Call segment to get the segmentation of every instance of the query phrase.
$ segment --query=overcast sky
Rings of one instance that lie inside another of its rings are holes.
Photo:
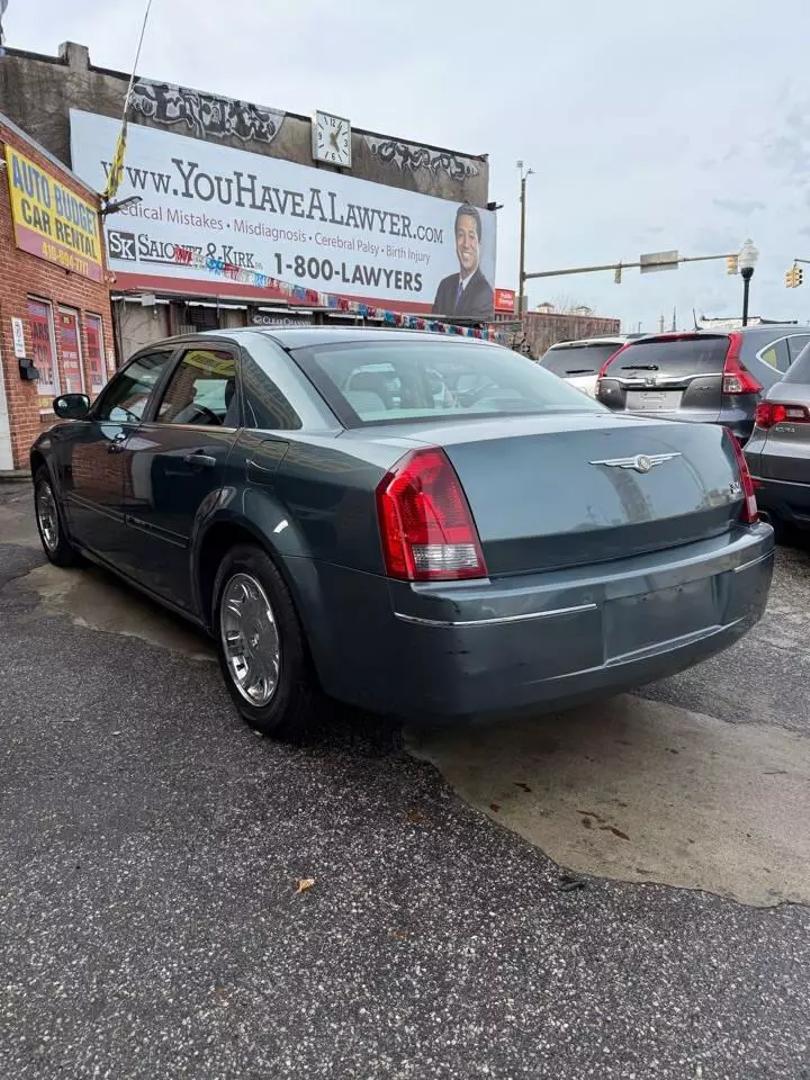
[[[505,204],[499,215],[498,286],[516,287],[518,218],[516,159],[523,158],[536,172],[529,180],[528,271],[636,259],[639,253],[674,248],[691,256],[736,250],[749,235],[762,252],[752,285],[752,312],[810,322],[810,279],[801,289],[785,290],[783,276],[793,257],[810,257],[810,5],[809,1],[681,0],[670,5],[644,0],[541,2],[422,0],[403,2],[311,0],[154,0],[140,65],[141,74],[305,114],[318,107],[350,117],[356,126],[491,157],[490,197]],[[712,315],[738,314],[742,280],[711,263],[648,276],[627,270],[621,287],[606,273],[538,281],[528,289],[531,304],[547,299],[588,304],[602,314],[621,316],[626,328],[654,329],[662,312],[669,323],[676,305],[679,326],[691,326],[692,310]],[[146,0],[9,0],[4,26],[7,45],[52,54],[65,39],[88,44],[95,65],[129,69]]]

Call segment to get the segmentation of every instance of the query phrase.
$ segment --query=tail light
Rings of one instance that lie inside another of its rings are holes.
[[[740,483],[742,488],[744,501],[740,519],[746,524],[756,524],[759,518],[754,485],[742,447],[731,431],[726,428],[725,435],[733,450],[737,463]]]
[[[761,428],[768,429],[783,422],[796,423],[810,423],[810,412],[805,406],[788,404],[775,403],[764,401],[758,404],[756,412],[756,425]]]
[[[618,356],[629,348],[631,343],[626,343],[621,346],[606,359],[601,366],[598,373],[597,380],[599,380],[605,377],[608,367]]]
[[[403,457],[383,479],[377,490],[377,506],[384,558],[389,576],[408,581],[450,580],[485,577],[487,572],[476,527],[462,486],[445,452],[440,447],[416,450]]]
[[[760,393],[763,389],[761,385],[742,365],[739,358],[742,344],[742,335],[738,333],[730,333],[728,349],[724,364],[722,386],[722,392],[729,395],[752,394]]]

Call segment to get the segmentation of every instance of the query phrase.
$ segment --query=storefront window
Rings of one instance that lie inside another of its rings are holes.
[[[106,383],[107,379],[105,368],[103,330],[102,320],[99,316],[87,314],[85,318],[85,327],[87,343],[87,372],[90,384],[89,393],[94,399]]]
[[[62,361],[62,367],[64,378],[64,388],[66,393],[83,393],[85,388],[82,362],[78,313],[71,309],[60,308],[58,314],[59,337]]]
[[[32,345],[32,358],[39,375],[37,385],[41,409],[50,409],[51,399],[60,393],[53,323],[53,313],[51,305],[47,302],[28,298],[28,319]]]

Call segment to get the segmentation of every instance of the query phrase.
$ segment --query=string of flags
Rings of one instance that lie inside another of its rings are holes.
[[[496,340],[497,332],[494,327],[477,328],[459,326],[439,321],[428,316],[414,315],[391,310],[337,295],[289,283],[269,275],[227,262],[220,258],[204,254],[198,250],[176,246],[174,260],[183,265],[196,269],[204,269],[213,274],[260,289],[265,289],[290,301],[364,317],[381,319],[386,325],[488,340]]]

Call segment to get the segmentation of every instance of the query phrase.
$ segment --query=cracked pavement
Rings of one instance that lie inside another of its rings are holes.
[[[552,1077],[556,1080],[810,1078],[810,909],[797,903],[755,908],[711,891],[614,880],[604,859],[601,874],[565,869],[536,846],[459,797],[432,765],[409,754],[397,729],[382,720],[339,712],[302,746],[292,747],[254,736],[233,713],[215,665],[177,650],[170,640],[141,635],[126,633],[127,611],[152,607],[104,573],[74,601],[42,594],[43,559],[33,531],[28,487],[11,485],[0,490],[0,1072],[7,1078],[220,1078],[243,1077],[405,1078]],[[732,736],[736,724],[743,758],[749,733],[808,739],[805,641],[810,623],[810,555],[800,547],[780,550],[772,602],[764,623],[734,649],[691,671],[638,692],[636,710],[652,699],[687,744],[704,730],[679,721],[679,710],[693,710]],[[609,758],[600,782],[620,781]],[[788,819],[783,828],[807,832],[806,819]],[[295,893],[300,878],[315,878],[311,890]]]

